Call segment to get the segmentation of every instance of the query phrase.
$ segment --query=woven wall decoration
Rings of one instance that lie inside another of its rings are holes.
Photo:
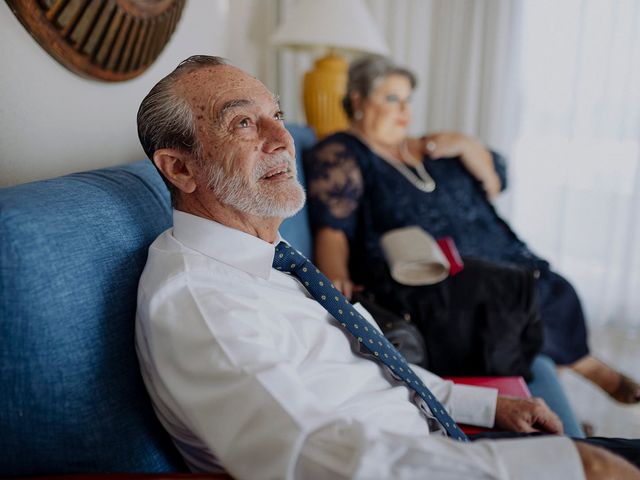
[[[174,31],[179,20],[186,0],[5,0],[23,25],[45,50],[64,66],[81,75],[106,81],[122,81],[138,76],[148,68],[162,51]]]

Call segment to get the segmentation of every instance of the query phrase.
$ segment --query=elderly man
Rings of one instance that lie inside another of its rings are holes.
[[[282,219],[294,214],[304,204],[304,192],[296,178],[293,141],[285,128],[277,99],[256,79],[216,57],[191,56],[155,86],[143,101],[137,117],[141,143],[171,189],[175,224],[152,244],[139,288],[136,340],[143,376],[158,416],[193,471],[215,471],[223,467],[236,478],[565,478],[609,478],[601,475],[616,474],[626,478],[640,478],[640,472],[620,457],[593,446],[558,436],[469,442],[456,421],[524,432],[539,430],[556,433],[562,429],[557,418],[541,401],[498,397],[495,390],[454,385],[406,363],[381,334],[366,311],[347,302],[308,261],[286,243],[277,232]]]

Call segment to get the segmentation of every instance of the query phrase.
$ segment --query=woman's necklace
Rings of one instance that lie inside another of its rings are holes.
[[[413,185],[418,189],[424,192],[429,193],[433,192],[436,187],[435,181],[429,174],[422,163],[415,166],[416,174],[403,163],[385,157],[381,157],[402,175]]]
[[[415,187],[419,190],[428,193],[430,193],[434,191],[436,187],[435,181],[429,174],[421,161],[415,164],[415,173],[408,167],[406,162],[414,163],[416,161],[409,151],[406,140],[404,140],[400,147],[400,155],[403,161],[399,161],[389,155],[380,154],[380,157],[393,167],[411,183]]]
[[[415,187],[419,190],[428,193],[434,192],[436,186],[436,182],[429,174],[420,160],[415,166],[416,174],[404,162],[415,163],[415,159],[408,150],[407,140],[403,141],[400,147],[400,157],[405,161],[399,161],[391,156],[384,153],[372,146],[357,132],[352,129],[351,132],[355,134],[362,141],[378,154],[381,158],[394,168],[410,182]]]
[[[416,174],[405,164],[405,160],[413,160],[414,158],[409,151],[406,140],[401,143],[400,154],[404,161],[400,162],[392,158],[382,157],[411,183],[418,189],[424,192],[429,193],[433,192],[436,187],[435,181],[426,170],[422,161],[418,162],[415,166]]]

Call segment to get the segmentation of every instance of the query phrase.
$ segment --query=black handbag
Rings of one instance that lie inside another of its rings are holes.
[[[395,311],[408,311],[421,334],[426,347],[427,358],[425,363],[432,372],[442,376],[522,376],[527,380],[532,379],[531,362],[542,346],[543,338],[543,329],[535,294],[536,275],[534,271],[513,265],[503,265],[472,259],[465,259],[465,268],[461,273],[438,284],[424,287],[409,287],[393,282],[391,295],[381,300],[382,305]]]
[[[401,315],[397,314],[377,303],[374,295],[370,292],[358,292],[353,294],[352,301],[354,303],[358,302],[372,315],[385,336],[404,357],[410,363],[427,368],[427,355],[425,342],[419,330],[411,321],[411,313],[405,312]]]
[[[419,287],[402,285],[392,280],[385,265],[383,269],[371,268],[367,293],[356,297],[372,314],[385,334],[405,356],[418,352],[412,361],[441,376],[522,376],[527,380],[531,379],[531,362],[542,346],[543,330],[536,298],[536,275],[534,271],[519,266],[500,264],[465,257],[464,268],[460,273],[437,284]]]

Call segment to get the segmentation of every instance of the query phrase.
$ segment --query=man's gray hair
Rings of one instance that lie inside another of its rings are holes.
[[[366,56],[351,63],[349,69],[347,91],[343,101],[343,106],[349,119],[353,119],[354,111],[351,98],[352,93],[358,93],[363,100],[367,98],[380,82],[391,75],[400,75],[406,77],[409,81],[413,90],[417,83],[415,75],[409,70],[395,64],[388,58],[381,56]]]
[[[158,82],[150,91],[142,101],[137,114],[138,136],[147,157],[152,160],[156,150],[163,148],[173,148],[191,154],[197,159],[201,158],[201,146],[196,137],[195,118],[193,107],[188,101],[176,92],[175,84],[183,75],[198,69],[229,64],[226,60],[220,57],[201,55],[194,55],[184,60],[169,74]],[[175,204],[176,188],[163,176],[165,182],[171,194],[172,200]]]

